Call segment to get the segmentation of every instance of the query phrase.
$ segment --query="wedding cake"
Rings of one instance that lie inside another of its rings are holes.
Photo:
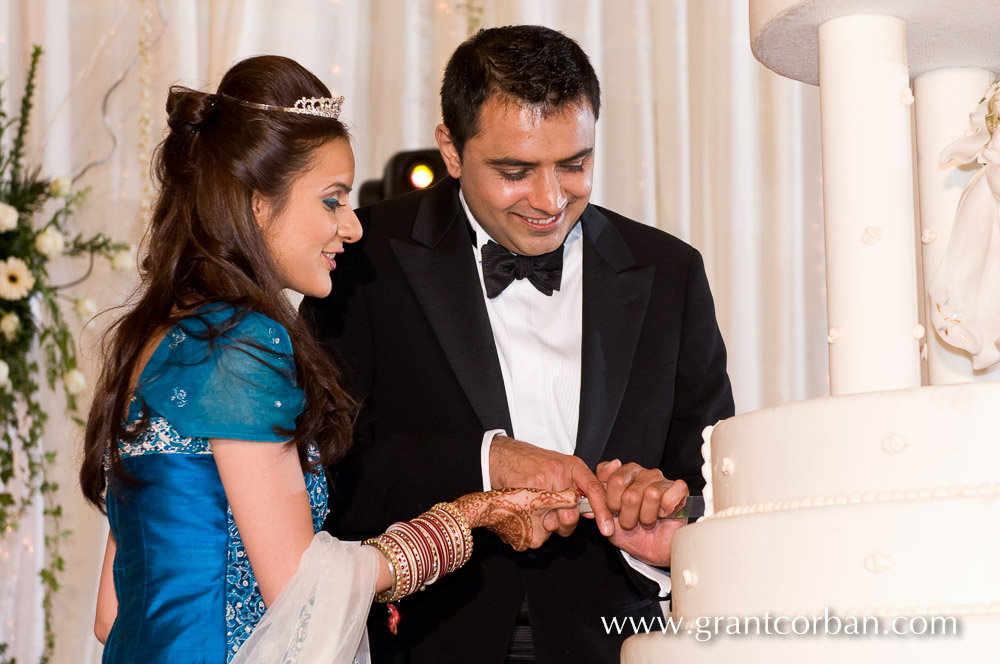
[[[678,531],[672,542],[672,609],[666,621],[625,642],[621,660],[627,664],[662,662],[887,662],[994,661],[1000,651],[1000,414],[1000,345],[1000,137],[1000,88],[991,85],[1000,69],[1000,4],[991,0],[750,0],[751,45],[759,61],[780,74],[820,86],[821,97],[831,396],[745,413],[705,430],[706,517]]]

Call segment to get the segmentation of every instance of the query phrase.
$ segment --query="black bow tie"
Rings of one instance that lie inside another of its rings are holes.
[[[560,288],[563,260],[563,246],[549,253],[536,256],[525,256],[514,254],[490,239],[482,248],[482,258],[484,281],[488,298],[493,298],[497,296],[516,279],[527,279],[539,291],[548,296]]]

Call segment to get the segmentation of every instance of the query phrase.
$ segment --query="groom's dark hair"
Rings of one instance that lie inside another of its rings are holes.
[[[460,156],[467,140],[479,133],[479,110],[488,99],[494,98],[539,108],[544,116],[573,104],[588,102],[596,120],[600,109],[600,85],[596,74],[587,56],[576,42],[562,33],[544,26],[515,25],[481,30],[455,50],[446,66],[441,89],[443,122],[447,127]]]

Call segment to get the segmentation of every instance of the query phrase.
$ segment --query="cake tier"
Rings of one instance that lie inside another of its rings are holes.
[[[677,531],[672,543],[673,611],[685,619],[709,616],[815,615],[827,609],[839,615],[967,615],[987,613],[1000,615],[1000,568],[995,557],[1000,548],[1000,497],[990,495],[827,506],[702,521]]]
[[[711,434],[711,474],[714,514],[709,520],[736,515],[832,504],[852,504],[961,495],[1000,495],[1000,445],[997,440],[997,412],[1000,407],[1000,383],[926,387],[865,394],[821,398],[754,411],[719,423]]]
[[[1000,72],[1000,42],[996,35],[996,26],[1000,24],[1000,3],[989,0],[824,0],[750,0],[750,38],[754,55],[767,67],[784,76],[816,85],[819,78],[817,38],[818,27],[830,19],[852,15],[886,15],[906,20],[909,66],[911,77],[931,70],[952,67],[977,67]]]
[[[707,639],[703,631],[699,641],[697,628],[690,633],[668,634],[652,633],[627,639],[622,649],[621,664],[662,664],[675,661],[687,664],[716,664],[728,662],[743,664],[804,663],[815,664],[884,664],[892,662],[905,662],[909,664],[940,664],[944,662],[986,662],[995,660],[1000,644],[1000,616],[976,616],[962,618],[958,635],[890,635],[873,636],[868,632],[860,636],[847,636],[843,634],[797,635],[760,634],[744,635],[713,635]]]

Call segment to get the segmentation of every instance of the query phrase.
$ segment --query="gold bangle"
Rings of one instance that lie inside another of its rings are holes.
[[[413,593],[421,582],[423,573],[420,557],[403,533],[396,528],[397,524],[393,524],[382,537],[392,541],[396,548],[397,553],[405,562],[405,566],[410,575],[401,574],[406,581],[406,585],[398,589],[398,596],[394,599],[400,599]]]
[[[471,557],[473,546],[473,539],[470,525],[464,516],[454,503],[443,502],[434,505],[431,509],[440,509],[450,515],[457,523],[460,527],[462,532],[464,547],[463,555],[459,559],[456,569],[466,563]]]
[[[380,603],[386,603],[391,601],[395,601],[395,597],[400,585],[400,578],[398,568],[398,564],[393,553],[377,538],[371,538],[364,541],[362,544],[372,546],[381,552],[387,561],[392,577],[392,584],[390,588],[375,595],[374,600]]]

